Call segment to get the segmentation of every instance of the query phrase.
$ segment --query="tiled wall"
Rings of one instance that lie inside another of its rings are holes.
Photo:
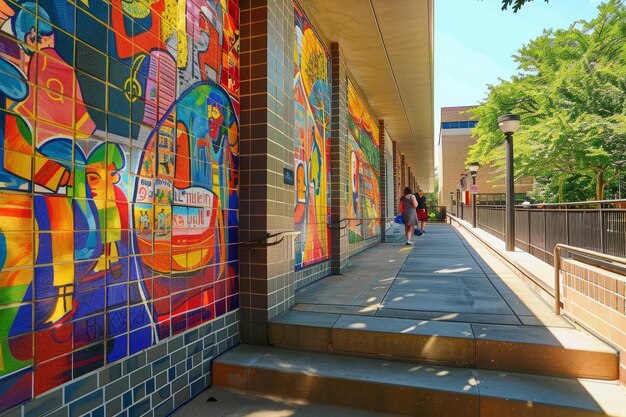
[[[332,225],[331,232],[331,238],[332,272],[336,274],[342,274],[348,266],[349,246],[348,234],[346,230],[348,226],[344,220],[347,216],[347,202],[349,174],[349,166],[347,156],[348,129],[347,88],[347,66],[339,44],[334,41],[331,46],[332,80],[331,86],[332,90],[331,135],[331,212],[330,220]]]
[[[392,143],[393,147],[393,165],[394,187],[394,216],[399,214],[398,206],[399,204],[399,198],[401,194],[403,189],[401,181],[400,164],[401,161],[400,154],[397,148],[397,144],[394,140]]]
[[[386,241],[386,217],[388,217],[388,203],[387,199],[390,191],[388,186],[387,171],[387,163],[386,140],[387,142],[384,120],[378,120],[379,142],[379,182],[380,186],[379,188],[380,192],[379,215],[380,219],[378,227],[381,233],[381,241]]]
[[[0,411],[99,370],[236,309],[238,302],[239,28],[238,0],[67,1],[63,0],[17,1],[2,1],[0,55]]]
[[[231,312],[213,321],[195,328],[118,362],[79,378],[65,385],[54,389],[2,415],[2,417],[77,417],[81,416],[98,417],[140,417],[164,417],[170,414],[200,392],[210,386],[211,359],[239,343],[238,312]]]
[[[311,266],[296,271],[295,276],[295,290],[296,290],[321,279],[331,274],[332,272],[331,265],[331,261],[324,261]]]
[[[273,317],[289,309],[294,303],[294,283],[295,265],[294,236],[288,233],[294,231],[294,186],[285,182],[283,168],[294,170],[294,89],[293,85],[294,61],[294,5],[291,0],[245,1],[241,0],[241,31],[242,37],[241,64],[242,118],[241,147],[240,240],[253,243],[242,247],[240,254],[242,338],[246,343],[267,344],[266,324]],[[267,234],[278,236],[264,240]]]
[[[562,294],[563,309],[567,315],[572,317],[589,329],[603,338],[620,351],[620,381],[626,385],[626,276],[592,266],[573,260],[564,259],[561,264],[563,289]]]
[[[330,230],[329,226],[330,202],[330,132],[331,98],[330,84],[331,74],[329,53],[301,7],[295,2],[295,29],[294,38],[295,50],[294,77],[295,135],[294,139],[295,171],[295,204],[294,215],[295,229],[301,233],[296,239],[296,270],[330,258]]]
[[[347,150],[349,173],[347,204],[347,217],[354,219],[349,223],[349,241],[351,245],[380,234],[380,224],[379,220],[381,208],[380,173],[380,150],[379,145],[380,135],[378,123],[371,115],[364,101],[353,84],[348,79],[348,128],[349,136]]]
[[[362,240],[350,245],[349,252],[349,256],[353,256],[366,250],[380,243],[381,243],[381,236],[379,235],[368,239]]]

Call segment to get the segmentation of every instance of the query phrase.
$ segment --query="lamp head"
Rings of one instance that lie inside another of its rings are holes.
[[[512,134],[516,132],[519,128],[520,124],[520,116],[513,114],[506,114],[498,117],[498,125],[501,131],[506,134]]]
[[[468,170],[469,170],[471,175],[475,177],[480,167],[480,164],[477,162],[473,162],[468,165]]]

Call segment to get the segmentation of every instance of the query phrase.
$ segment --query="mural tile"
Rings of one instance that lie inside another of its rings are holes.
[[[76,12],[76,38],[105,54],[107,53],[107,28],[104,24],[79,8]]]

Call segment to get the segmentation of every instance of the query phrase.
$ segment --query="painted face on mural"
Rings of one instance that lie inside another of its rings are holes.
[[[35,49],[40,48],[38,49],[54,48],[55,44],[55,40],[54,33],[42,34],[37,34],[34,28],[31,28],[30,33],[26,36],[25,41],[31,48]]]
[[[109,164],[109,166],[105,168],[103,163],[95,163],[87,166],[86,171],[87,181],[92,193],[92,197],[97,200],[110,199],[114,199],[113,186],[119,182],[120,178],[119,174],[115,170],[114,164]]]
[[[213,104],[208,106],[208,114],[210,126],[210,135],[212,139],[217,139],[219,133],[220,127],[224,121],[224,117],[220,108],[217,104]]]
[[[12,27],[14,28],[16,37],[26,43],[30,48],[23,48],[29,55],[38,49],[54,48],[55,44],[54,34],[51,25],[47,22],[51,19],[46,11],[33,2],[26,2],[22,4],[23,10],[21,8],[12,19]],[[7,15],[1,11],[5,8],[0,4],[0,15]],[[36,19],[36,15],[40,15],[40,19]]]

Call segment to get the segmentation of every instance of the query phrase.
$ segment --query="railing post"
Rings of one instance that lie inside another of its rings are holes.
[[[554,250],[554,299],[555,297],[554,311],[556,315],[560,315],[560,247],[557,243]]]
[[[548,258],[547,253],[548,255],[548,233],[546,232],[548,229],[548,211],[545,209],[543,209],[543,249],[541,252],[545,258]],[[544,259],[545,262],[549,259]]]
[[[527,243],[528,253],[531,253],[531,244],[532,240],[531,237],[531,208],[529,207],[527,211],[527,231],[528,229],[527,237],[528,241]]]
[[[600,217],[600,226],[601,230],[600,235],[600,247],[602,252],[606,254],[606,249],[605,228],[605,224],[603,212],[602,203],[600,203],[599,213]]]
[[[570,244],[569,233],[570,228],[569,227],[569,209],[568,211],[569,206],[567,205],[565,205],[565,235],[566,233],[565,240],[565,244],[569,245]]]

